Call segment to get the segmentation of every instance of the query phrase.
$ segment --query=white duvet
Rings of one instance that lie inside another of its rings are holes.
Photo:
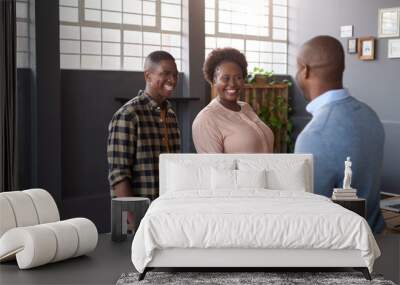
[[[155,200],[142,220],[133,240],[132,249],[132,261],[136,269],[141,273],[152,258],[155,249],[176,248],[268,248],[279,249],[283,248],[296,249],[359,249],[367,267],[372,271],[374,260],[380,256],[380,251],[365,219],[354,213],[332,202],[328,198],[310,193],[295,191],[276,191],[261,189],[249,189],[240,191],[211,193],[192,191],[175,192],[167,193]]]

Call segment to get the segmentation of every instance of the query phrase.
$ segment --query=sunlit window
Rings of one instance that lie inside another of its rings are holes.
[[[212,49],[219,47],[232,47],[236,48],[245,54],[249,65],[249,71],[256,67],[260,67],[278,74],[287,74],[287,25],[288,17],[287,13],[288,9],[286,0],[205,0],[205,35],[206,33],[205,45],[206,49],[205,53],[206,57]]]
[[[17,68],[26,68],[30,67],[30,47],[29,24],[30,13],[29,4],[29,0],[17,0],[16,3],[16,47],[17,51],[16,54],[16,58]]]
[[[164,50],[170,52],[175,58],[179,70],[181,66],[181,32],[182,28],[181,13],[181,0],[60,0],[60,64],[62,69],[97,69],[120,70],[143,70],[144,58],[151,52],[157,50]]]

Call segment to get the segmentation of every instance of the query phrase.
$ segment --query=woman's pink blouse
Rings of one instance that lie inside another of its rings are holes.
[[[219,101],[216,97],[198,114],[193,123],[192,130],[194,144],[198,153],[269,153],[273,152],[274,136],[270,128],[263,122],[260,119],[253,110],[247,103],[239,101],[238,103],[241,107],[241,110],[237,112],[227,109]]]

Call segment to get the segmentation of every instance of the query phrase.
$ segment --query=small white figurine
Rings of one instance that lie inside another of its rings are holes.
[[[349,156],[346,160],[345,163],[344,177],[343,184],[343,189],[353,189],[351,188],[352,172],[352,168],[351,170],[352,163]]]

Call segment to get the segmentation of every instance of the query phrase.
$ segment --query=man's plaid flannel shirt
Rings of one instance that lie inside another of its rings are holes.
[[[180,132],[178,127],[177,118],[169,102],[165,102],[164,108],[166,108],[166,118],[165,123],[161,117],[161,108],[150,96],[139,90],[139,94],[128,102],[115,113],[109,125],[109,131],[107,153],[109,169],[108,179],[111,187],[125,179],[130,179],[132,186],[134,195],[146,197],[153,199],[157,198],[159,193],[159,174],[158,166],[160,153],[168,152],[167,145],[168,142],[169,152],[180,152]],[[169,138],[165,140],[165,128]]]

